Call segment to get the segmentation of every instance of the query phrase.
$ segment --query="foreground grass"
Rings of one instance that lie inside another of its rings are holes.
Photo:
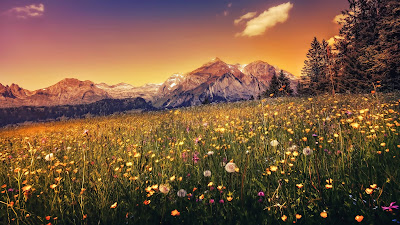
[[[212,105],[177,110],[95,118],[54,123],[40,124],[0,131],[0,224],[276,224],[297,223],[304,224],[354,224],[359,222],[367,224],[384,224],[397,223],[400,219],[397,209],[383,210],[382,206],[389,206],[391,202],[400,201],[400,187],[399,94],[387,94],[378,96],[370,95],[323,96],[314,98],[290,98]]]

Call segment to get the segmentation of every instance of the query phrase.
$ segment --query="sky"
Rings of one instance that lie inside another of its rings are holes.
[[[261,60],[299,76],[308,50],[313,37],[327,40],[338,34],[340,27],[333,19],[349,6],[347,0],[155,0],[0,0],[0,83],[4,85],[15,83],[26,89],[33,90],[47,87],[65,78],[76,78],[82,80],[90,80],[96,83],[104,82],[111,85],[122,82],[138,86],[148,83],[161,83],[174,73],[188,73],[216,57],[230,64],[247,64],[253,61]]]

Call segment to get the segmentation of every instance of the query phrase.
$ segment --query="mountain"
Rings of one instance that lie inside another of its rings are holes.
[[[183,74],[178,73],[171,76],[162,84],[147,84],[139,87],[135,87],[129,84],[121,83],[114,85],[109,85],[104,83],[96,84],[91,81],[81,81],[76,79],[70,78],[65,79],[47,88],[31,91],[22,88],[15,84],[8,86],[4,86],[0,84],[0,108],[24,106],[46,106],[86,104],[105,99],[114,99],[141,98],[148,102],[150,102],[157,108],[169,108],[198,105],[204,103],[234,101],[244,100],[256,98],[266,90],[274,73],[278,75],[281,70],[275,66],[270,65],[262,61],[256,61],[246,65],[236,64],[228,64],[217,57],[189,73]],[[281,71],[290,79],[292,88],[295,89],[297,78],[288,72],[283,70]]]
[[[33,91],[29,91],[25,89],[21,88],[17,85],[13,84],[10,86],[6,86],[0,85],[0,107],[36,106],[49,106],[56,105],[79,104],[86,104],[112,97],[105,91],[96,87],[94,83],[90,81],[81,81],[77,79],[68,78],[46,88]]]
[[[115,85],[108,85],[104,83],[99,83],[101,84],[96,84],[96,87],[108,93],[112,98],[116,99],[135,98],[140,97],[146,100],[147,101],[152,101],[159,89],[161,85],[162,84],[147,84],[139,87],[135,87],[129,84],[124,83],[120,83]]]
[[[261,93],[265,91],[274,73],[278,74],[281,71],[276,67],[272,66],[265,62],[259,61],[253,62],[247,65],[236,64],[232,65],[224,62],[218,58],[216,58],[211,61],[206,63],[197,69],[184,75],[174,75],[167,80],[161,87],[156,98],[153,102],[154,106],[160,108],[172,108],[176,107],[197,105],[208,102],[220,102],[246,100],[258,97]],[[282,71],[293,81],[297,78],[286,71]],[[292,82],[293,88],[296,83]]]

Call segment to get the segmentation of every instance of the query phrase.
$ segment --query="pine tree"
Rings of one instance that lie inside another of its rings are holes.
[[[279,96],[289,96],[293,94],[293,91],[290,85],[291,83],[288,77],[287,78],[283,71],[284,70],[281,70],[278,79],[280,85],[279,88]]]
[[[275,71],[274,71],[270,82],[269,87],[266,92],[266,96],[274,97],[278,97],[279,95],[280,83],[277,76]]]

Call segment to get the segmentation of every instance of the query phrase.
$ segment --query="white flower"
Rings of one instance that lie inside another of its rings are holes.
[[[308,147],[307,147],[303,149],[303,154],[307,156],[313,154],[313,150]]]
[[[297,145],[293,145],[287,149],[288,151],[292,152],[297,150],[298,148],[298,146]]]
[[[230,162],[226,164],[225,169],[228,173],[232,173],[235,172],[235,171],[237,167],[235,163],[231,162]]]
[[[271,146],[275,147],[280,143],[276,140],[273,140],[270,142]]]
[[[205,170],[207,171],[203,171],[205,172],[203,173],[205,177],[210,177],[211,175],[211,171],[209,170]]]
[[[212,151],[210,151],[206,154],[209,156],[213,155],[215,153]]]
[[[159,186],[159,190],[161,193],[168,194],[168,193],[170,190],[170,186],[167,184],[162,184],[160,185]]]
[[[177,196],[180,197],[185,197],[187,194],[186,190],[182,189],[181,189],[177,192]]]
[[[51,161],[54,160],[54,154],[53,153],[49,153],[51,154],[47,154],[45,157],[46,162],[47,161]]]

